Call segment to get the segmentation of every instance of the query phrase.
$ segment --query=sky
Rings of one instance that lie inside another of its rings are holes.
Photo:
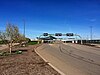
[[[6,25],[7,23],[11,23],[16,25],[18,26],[21,33],[23,34],[24,29],[24,20],[25,22],[25,33],[26,37],[28,37],[32,39],[46,32],[53,34],[54,33],[73,33],[78,34],[82,36],[82,38],[90,38],[90,28],[92,25],[92,31],[94,40],[95,39],[100,39],[100,0],[0,0],[0,30],[5,30]]]

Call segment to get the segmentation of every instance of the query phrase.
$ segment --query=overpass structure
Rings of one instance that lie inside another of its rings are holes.
[[[48,43],[57,41],[61,41],[65,43],[69,43],[68,42],[72,43],[85,44],[100,44],[100,39],[91,39],[93,40],[83,39],[79,34],[69,33],[64,33],[66,34],[58,33],[52,34],[46,33],[44,33],[38,37],[38,42],[48,42]],[[74,37],[79,37],[79,39],[78,39]],[[65,36],[65,37],[64,38],[64,36]],[[43,37],[44,37],[44,38],[43,39]],[[56,38],[55,39],[55,37],[56,37]],[[61,37],[62,37],[62,38],[61,39]]]
[[[59,37],[64,36],[68,37],[66,36],[70,37],[77,36],[80,38],[80,44],[83,44],[82,39],[82,37],[80,35],[72,33],[64,33],[66,34],[60,33],[51,34],[47,33],[44,33],[38,37],[38,40],[44,42],[46,40],[47,42],[47,40],[51,41],[55,41],[54,42],[58,40],[61,41],[66,42],[61,38]],[[77,44],[77,40],[74,38],[69,38],[68,40],[72,41],[72,43],[76,42]],[[52,38],[54,38],[56,35],[57,38],[56,39],[50,39],[51,38],[52,35]],[[42,38],[43,35],[45,38]],[[50,38],[48,39],[46,38]],[[67,40],[66,39],[66,41],[67,41]]]

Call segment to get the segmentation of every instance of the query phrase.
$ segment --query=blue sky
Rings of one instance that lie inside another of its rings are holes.
[[[26,36],[30,38],[34,38],[45,32],[52,33],[60,32],[64,33],[71,32],[79,34],[84,38],[90,37],[90,26],[93,26],[93,38],[100,38],[100,0],[0,0],[0,30],[4,30],[6,26],[6,23],[9,22],[13,24],[16,24],[19,28],[21,33],[23,34],[23,18],[26,22]]]

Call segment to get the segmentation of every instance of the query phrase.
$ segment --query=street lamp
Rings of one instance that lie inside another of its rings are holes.
[[[25,38],[25,20],[23,20],[24,26],[24,33],[23,34]]]
[[[92,41],[92,35],[93,37],[92,32],[93,34],[92,29],[94,27],[90,26],[90,38]]]

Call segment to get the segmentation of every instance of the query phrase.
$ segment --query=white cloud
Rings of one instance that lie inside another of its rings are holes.
[[[95,22],[97,20],[94,18],[89,18],[91,19],[86,19],[91,22]]]
[[[90,19],[91,23],[92,22],[96,21],[96,19]]]

